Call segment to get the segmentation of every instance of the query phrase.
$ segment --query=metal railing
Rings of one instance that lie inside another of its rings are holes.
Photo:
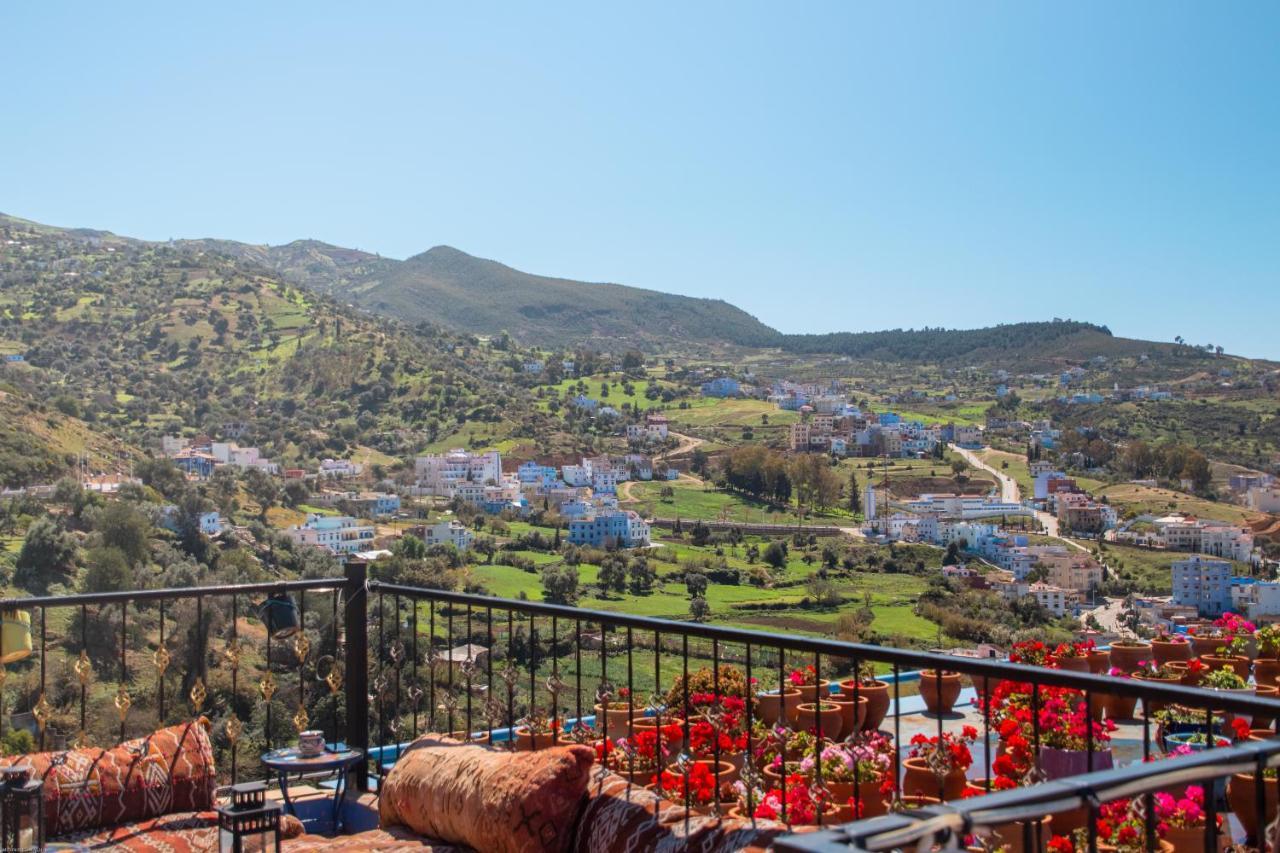
[[[420,588],[369,580],[365,562],[350,560],[342,578],[0,600],[0,611],[23,609],[33,613],[33,655],[2,670],[13,709],[33,715],[39,749],[62,749],[89,741],[102,745],[201,714],[213,716],[214,745],[228,782],[263,773],[254,750],[283,745],[309,726],[321,727],[329,740],[365,750],[371,766],[354,774],[353,783],[366,790],[414,738],[426,732],[460,733],[507,749],[539,744],[538,737],[592,744],[603,762],[636,782],[682,793],[686,805],[722,812],[735,807],[721,796],[703,804],[690,784],[699,763],[711,768],[717,795],[731,779],[746,790],[737,808],[754,819],[766,801],[784,806],[776,816],[789,823],[805,823],[793,799],[802,786],[814,799],[814,822],[825,827],[922,795],[955,801],[943,772],[925,777],[924,788],[908,786],[913,736],[943,740],[972,725],[975,770],[968,774],[978,793],[990,789],[1000,739],[988,700],[1001,684],[1020,684],[1033,711],[1060,687],[1090,710],[1080,774],[1094,771],[1102,754],[1092,710],[1098,696],[1141,701],[1143,712],[1123,721],[1129,761],[1149,762],[1161,748],[1152,708],[1178,705],[1205,734],[1218,732],[1224,714],[1280,720],[1280,701],[1243,694],[982,659]],[[832,802],[837,784],[821,761],[809,768],[804,758],[830,744],[865,747],[875,731],[883,750],[885,792],[854,784],[845,802]],[[259,621],[254,599],[274,592],[296,595],[303,629],[283,647]],[[925,712],[926,695],[943,695],[958,678],[970,682],[955,711]],[[1033,712],[1026,735],[1035,760],[1024,781],[1044,779],[1038,756],[1047,734]],[[654,729],[648,757],[634,750],[643,728]],[[1045,784],[1024,788],[1042,798],[1057,790]],[[1139,774],[1164,762],[1121,770]],[[952,803],[964,815],[970,804]]]

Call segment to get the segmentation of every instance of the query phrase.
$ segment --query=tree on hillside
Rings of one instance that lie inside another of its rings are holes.
[[[785,567],[787,559],[787,547],[784,541],[771,541],[766,547],[763,553],[763,561],[775,569],[781,569]]]
[[[856,472],[856,469],[851,469],[848,484],[848,505],[851,512],[858,513],[862,511],[861,498],[859,484]]]
[[[96,521],[95,526],[103,548],[118,550],[131,568],[145,564],[149,556],[152,527],[149,519],[133,504],[123,501],[113,501],[102,510]]]
[[[570,605],[576,603],[578,595],[579,576],[577,567],[562,564],[558,566],[547,566],[542,573],[542,583],[544,600],[552,604]]]
[[[620,594],[626,590],[627,570],[627,564],[625,558],[616,553],[609,553],[600,564],[597,583],[603,593],[614,592]]]
[[[67,584],[74,575],[75,565],[76,540],[52,519],[46,516],[38,519],[30,526],[16,561],[14,581],[16,585],[34,594],[45,594],[53,583]]]
[[[81,583],[83,591],[89,593],[125,591],[136,588],[132,566],[126,555],[120,548],[111,545],[90,549],[86,554],[87,567]]]
[[[647,558],[642,555],[638,555],[632,559],[629,567],[630,589],[633,594],[647,594],[651,592],[656,579],[656,572],[649,564]]]
[[[711,609],[705,597],[700,595],[691,599],[690,604],[690,614],[695,622],[702,622],[709,618],[711,614]]]
[[[708,579],[706,575],[700,571],[688,570],[685,575],[686,588],[690,597],[694,598],[705,595],[708,585]]]

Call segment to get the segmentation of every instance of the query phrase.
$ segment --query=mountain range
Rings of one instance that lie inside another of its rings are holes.
[[[607,351],[633,347],[655,352],[688,345],[771,347],[795,354],[828,354],[871,360],[938,363],[957,360],[1049,371],[1066,360],[1151,354],[1195,360],[1201,353],[1194,348],[1115,337],[1106,326],[1072,321],[1015,323],[974,330],[920,329],[824,334],[783,334],[727,301],[690,297],[610,283],[585,282],[528,273],[442,245],[402,261],[309,239],[273,246],[217,239],[189,239],[160,244],[120,237],[105,231],[56,228],[0,215],[0,221],[71,239],[137,245],[165,245],[196,256],[206,252],[256,267],[291,284],[371,312],[415,324],[423,322],[464,334],[494,336],[505,332],[524,345],[551,348],[593,347]]]

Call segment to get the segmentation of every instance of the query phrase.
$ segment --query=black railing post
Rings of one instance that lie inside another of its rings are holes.
[[[344,618],[345,648],[344,652],[346,723],[345,739],[348,747],[367,751],[369,745],[368,702],[367,571],[366,561],[352,559],[344,564],[345,583],[344,587],[345,605]],[[357,766],[354,783],[358,791],[368,792],[368,773],[364,763]]]

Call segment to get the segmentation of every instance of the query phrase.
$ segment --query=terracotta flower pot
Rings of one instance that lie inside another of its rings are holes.
[[[1280,734],[1269,728],[1251,728],[1248,740],[1263,741],[1275,738],[1280,736]]]
[[[1280,659],[1272,657],[1259,657],[1254,660],[1254,680],[1261,685],[1276,685],[1280,674]]]
[[[771,726],[784,719],[789,722],[793,719],[795,707],[799,705],[801,695],[798,690],[788,689],[782,693],[774,692],[762,692],[757,694],[759,717],[764,723]]]
[[[1108,712],[1113,720],[1130,720],[1135,718],[1135,710],[1137,702],[1137,697],[1112,695],[1109,707]]]
[[[858,684],[855,679],[851,679],[840,682],[841,693],[846,697],[866,697],[868,701],[866,708],[866,717],[862,725],[864,730],[874,731],[878,729],[885,718],[890,705],[889,690],[890,685],[886,682],[876,681],[872,684]]]
[[[859,696],[857,701],[838,693],[829,701],[840,708],[841,727],[838,734],[833,734],[833,739],[840,739],[845,738],[861,730],[866,717],[869,700],[864,696]]]
[[[1174,661],[1189,661],[1193,655],[1191,642],[1175,642],[1156,640],[1151,640],[1153,659],[1159,666]]]
[[[1242,656],[1202,655],[1200,659],[1210,670],[1231,669],[1242,678],[1248,680],[1251,668],[1249,658]]]
[[[1172,845],[1163,839],[1157,839],[1157,849],[1158,853],[1174,853],[1174,849]],[[1115,853],[1117,847],[1099,842],[1097,846],[1098,853]]]
[[[1143,698],[1143,711],[1144,715],[1149,717],[1156,712],[1164,709],[1168,704]],[[1176,677],[1166,678],[1157,678],[1140,674],[1136,674],[1131,677],[1137,680],[1158,683],[1164,683],[1171,684],[1180,683],[1180,679]]]
[[[1222,647],[1226,645],[1228,641],[1222,637],[1205,637],[1193,636],[1190,641],[1192,646],[1194,656],[1203,658],[1206,655],[1217,655]]]
[[[935,715],[950,713],[961,691],[961,677],[959,673],[944,673],[939,676],[934,670],[925,670],[921,672],[919,688],[921,696],[929,712]]]
[[[1256,696],[1275,699],[1280,693],[1280,689],[1274,684],[1270,686],[1260,682],[1254,686],[1254,692]],[[1250,725],[1254,728],[1266,728],[1274,724],[1274,716],[1258,715],[1253,715]]]
[[[1168,844],[1175,853],[1197,853],[1206,849],[1205,832],[1205,826],[1187,827],[1167,826],[1162,840]],[[1229,833],[1224,825],[1223,830],[1219,832],[1218,841],[1218,850],[1225,850],[1230,842]]]
[[[475,744],[486,745],[490,743],[490,736],[488,732],[467,733],[469,732],[459,730],[448,734],[450,738]]]
[[[881,780],[857,783],[857,800],[860,806],[863,817],[874,817],[888,813],[888,805],[883,798],[880,790]]]
[[[1001,824],[990,827],[991,835],[986,839],[991,849],[1002,849],[1008,853],[1031,853],[1042,850],[1053,834],[1054,817],[1050,814],[1037,823],[1020,821]],[[1031,841],[1030,847],[1026,843],[1026,828],[1030,827]]]
[[[647,716],[641,717],[637,716],[633,721],[631,726],[633,735],[647,729],[655,729],[661,726],[676,725],[683,727],[685,722],[682,718],[671,716]]]
[[[821,708],[817,702],[800,703],[797,711],[796,726],[799,731],[820,731],[823,738],[837,738],[843,724],[843,712],[840,706],[830,702],[823,702]]]
[[[1087,658],[1089,666],[1089,671],[1096,674],[1106,673],[1109,669],[1111,665],[1111,659],[1109,650],[1095,649],[1089,652]]]
[[[1227,784],[1227,801],[1244,829],[1247,836],[1256,840],[1259,826],[1256,806],[1257,780],[1254,774],[1234,774]],[[1265,814],[1262,824],[1267,825],[1275,819],[1277,802],[1280,798],[1280,786],[1277,779],[1264,779],[1264,808]]]
[[[1110,646],[1110,657],[1112,665],[1124,672],[1134,672],[1142,661],[1152,659],[1152,644],[1140,641],[1118,641]]]
[[[830,682],[826,679],[819,679],[818,684],[789,685],[799,691],[801,697],[800,703],[809,703],[816,702],[819,696],[826,697],[830,696]]]
[[[1084,657],[1062,657],[1056,659],[1057,667],[1062,670],[1085,673],[1091,671],[1089,660]]]
[[[522,751],[531,751],[543,749],[558,744],[559,740],[555,733],[547,732],[533,734],[527,726],[520,726],[515,729],[516,743],[516,749]]]
[[[1112,698],[1109,694],[1101,693],[1103,694],[1095,693],[1089,696],[1090,717],[1096,721],[1101,721],[1106,717],[1113,717],[1114,715],[1111,709]]]
[[[639,717],[643,714],[643,710],[633,709],[630,704],[616,703],[610,703],[609,707],[606,713],[600,704],[594,705],[595,723],[596,730],[607,736],[611,740],[629,736],[631,732],[630,718]]]
[[[964,771],[955,767],[941,779],[936,775],[923,758],[907,758],[902,761],[903,772],[902,789],[905,794],[925,795],[936,794],[941,790],[943,800],[955,800],[963,797],[967,780]]]
[[[721,799],[726,801],[735,799],[736,795],[733,789],[733,785],[739,778],[738,770],[731,762],[724,760],[717,762],[710,759],[700,759],[691,763],[705,766],[714,772],[721,795]],[[669,772],[677,775],[682,772],[678,764],[672,763],[666,768]]]

